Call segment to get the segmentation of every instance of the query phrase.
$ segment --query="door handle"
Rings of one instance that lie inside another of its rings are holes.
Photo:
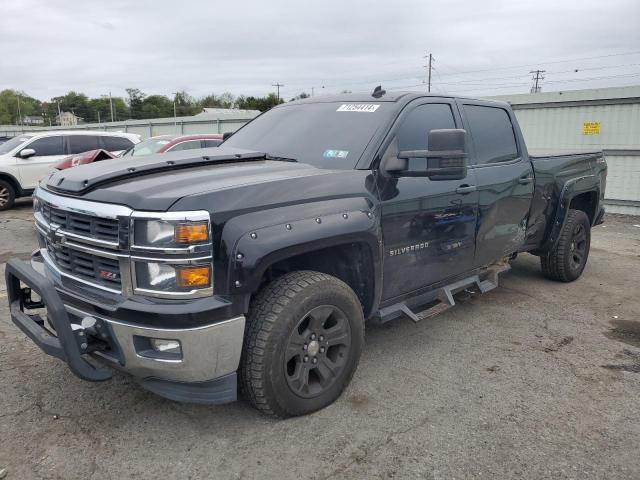
[[[477,187],[474,185],[461,185],[456,189],[456,193],[461,194],[465,194],[473,192],[477,190]]]
[[[518,178],[518,182],[520,184],[525,185],[530,183],[533,182],[534,178],[531,176],[526,176]]]

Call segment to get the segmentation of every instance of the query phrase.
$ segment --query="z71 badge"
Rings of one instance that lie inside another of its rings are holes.
[[[107,280],[115,281],[119,279],[119,275],[118,273],[105,270],[100,270],[99,273],[100,278]]]

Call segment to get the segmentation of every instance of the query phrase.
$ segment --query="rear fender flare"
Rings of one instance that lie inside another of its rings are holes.
[[[563,187],[559,197],[555,216],[548,235],[543,247],[540,249],[543,251],[548,251],[553,249],[558,241],[562,229],[566,221],[573,198],[582,193],[595,192],[600,199],[600,184],[599,178],[595,175],[587,175],[568,180]]]

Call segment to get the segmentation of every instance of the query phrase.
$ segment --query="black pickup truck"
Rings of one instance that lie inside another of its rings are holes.
[[[498,275],[520,251],[540,256],[543,274],[558,282],[578,279],[588,259],[591,227],[602,221],[607,166],[600,152],[530,156],[511,108],[506,103],[412,93],[387,93],[377,88],[373,94],[316,97],[279,106],[249,122],[217,148],[150,156],[137,162],[114,160],[57,172],[44,179],[34,195],[34,214],[40,244],[30,264],[14,259],[7,263],[6,276],[12,321],[48,354],[61,358],[78,377],[93,381],[107,380],[115,367],[132,375],[146,388],[172,400],[215,404],[236,400],[238,389],[262,412],[283,417],[308,413],[330,404],[340,395],[354,374],[364,343],[365,321],[386,322],[399,317],[420,321],[453,305],[458,291],[473,287],[482,293],[496,287]]]

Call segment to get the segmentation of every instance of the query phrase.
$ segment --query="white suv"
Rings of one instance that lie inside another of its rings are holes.
[[[92,131],[48,131],[36,133],[27,133],[16,136],[4,143],[0,144],[0,210],[6,210],[12,207],[16,198],[29,195],[33,192],[38,183],[51,169],[56,162],[68,155],[81,153],[92,150],[103,149],[116,154],[120,153],[140,142],[140,136],[135,134]]]

